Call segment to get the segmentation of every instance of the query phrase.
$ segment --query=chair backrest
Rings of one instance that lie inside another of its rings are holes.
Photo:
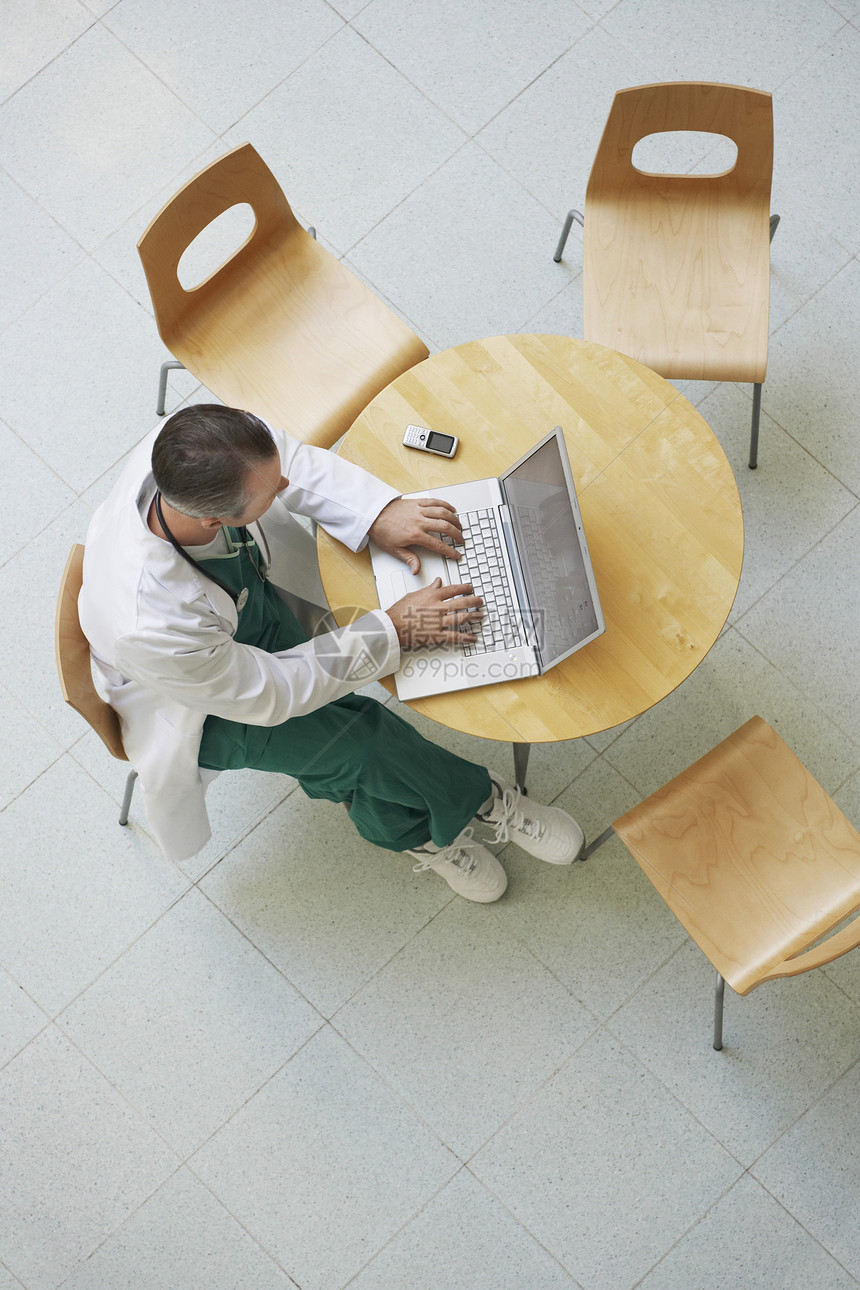
[[[726,85],[690,81],[632,87],[616,93],[589,179],[585,208],[583,266],[584,335],[637,358],[665,377],[763,382],[767,363],[770,244],[770,197],[773,145],[772,102],[767,92]],[[728,136],[737,146],[736,164],[720,174],[655,174],[638,169],[633,162],[634,145],[651,134],[693,130]]]
[[[251,268],[263,257],[273,238],[295,237],[312,240],[298,223],[275,177],[251,144],[245,142],[213,162],[188,181],[152,220],[137,245],[147,280],[159,331],[169,348],[187,310],[203,311],[217,304],[234,285],[248,279]],[[250,204],[256,223],[246,241],[207,279],[189,290],[182,286],[177,272],[183,253],[212,221],[236,204]]]
[[[55,617],[55,652],[61,690],[64,700],[82,716],[99,736],[112,755],[120,760],[128,760],[123,747],[119,718],[113,708],[100,697],[93,684],[89,644],[81,628],[78,611],[78,598],[82,584],[84,548],[83,544],[75,544],[71,549],[61,581]]]
[[[732,85],[695,82],[672,82],[627,88],[616,93],[597,152],[589,181],[586,202],[609,192],[617,199],[620,193],[708,192],[712,200],[724,199],[747,207],[760,207],[768,220],[773,159],[773,118],[771,93]],[[737,159],[728,171],[714,175],[679,175],[644,172],[633,165],[632,156],[635,145],[650,134],[680,131],[693,131],[725,135],[737,145]]]

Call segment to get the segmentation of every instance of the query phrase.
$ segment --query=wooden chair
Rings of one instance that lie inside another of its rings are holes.
[[[621,817],[584,852],[583,858],[616,832],[677,918],[717,970],[713,1047],[721,1049],[724,982],[743,996],[770,979],[797,975],[830,962],[860,944],[860,917],[839,928],[841,922],[860,909],[860,834],[774,730],[761,717],[754,717],[683,773]]]
[[[756,468],[761,394],[767,364],[770,242],[780,218],[769,214],[773,153],[772,101],[770,93],[728,85],[689,81],[633,87],[616,93],[597,152],[586,191],[585,212],[569,211],[554,257],[559,262],[574,218],[583,225],[584,336],[638,359],[666,378],[750,382],[754,383],[749,466]],[[721,174],[651,174],[638,169],[631,160],[635,144],[649,135],[674,131],[704,131],[726,136],[738,146],[735,166]]]
[[[78,598],[82,584],[84,546],[76,543],[71,549],[61,581],[55,617],[55,651],[61,691],[64,700],[86,720],[113,756],[122,761],[128,761],[123,745],[119,719],[115,711],[96,691],[92,676],[89,644],[81,628],[78,612]],[[121,825],[126,825],[137,772],[131,769],[127,777],[119,821]]]
[[[276,179],[249,142],[220,158],[192,178],[161,210],[138,243],[160,335],[171,353],[224,403],[253,412],[304,441],[329,448],[384,386],[428,355],[427,348],[408,326],[298,224]],[[203,229],[229,208],[244,202],[252,207],[256,222],[248,238],[221,267],[193,289],[184,289],[176,273],[183,253]]]

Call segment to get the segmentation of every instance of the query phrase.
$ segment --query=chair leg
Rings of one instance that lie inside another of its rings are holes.
[[[123,827],[128,823],[129,811],[133,793],[135,782],[137,778],[137,772],[132,770],[127,777],[121,809],[118,823]]]
[[[180,369],[184,368],[184,364],[176,360],[167,360],[161,366],[159,380],[156,413],[160,417],[165,415],[165,408],[168,371],[171,369]]]
[[[572,209],[568,213],[565,219],[561,235],[553,258],[556,263],[560,262],[568,236],[574,219],[584,228],[584,217],[578,210]]]
[[[721,1052],[723,1045],[723,1009],[725,981],[718,971],[716,977],[715,995],[713,1048]]]
[[[614,827],[610,825],[597,837],[590,843],[585,846],[579,856],[580,861],[584,861],[588,859],[590,855],[613,836],[615,832]]]
[[[527,796],[526,781],[526,775],[530,751],[530,743],[513,743],[513,749],[515,780],[516,787]]]
[[[753,401],[750,444],[749,469],[753,470],[757,468],[761,399],[762,383],[755,383],[753,389]]]
[[[754,384],[750,446],[749,469],[756,469],[757,465],[761,394],[762,384]],[[770,218],[770,241],[772,242],[775,233],[780,222],[779,214],[773,214]]]

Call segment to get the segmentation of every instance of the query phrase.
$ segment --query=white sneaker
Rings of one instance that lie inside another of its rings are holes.
[[[412,868],[417,873],[430,869],[441,875],[455,892],[467,899],[482,903],[490,903],[498,899],[504,892],[507,886],[507,874],[494,855],[472,838],[472,827],[467,827],[446,847],[431,852],[423,848],[407,852],[418,861]]]
[[[570,864],[578,858],[584,846],[584,834],[577,822],[560,808],[538,804],[514,788],[493,777],[493,782],[497,795],[489,812],[477,818],[496,827],[494,842],[503,844],[512,839],[524,850],[536,858],[555,864]]]

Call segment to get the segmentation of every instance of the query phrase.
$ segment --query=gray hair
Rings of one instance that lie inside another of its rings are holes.
[[[173,415],[160,431],[153,448],[152,469],[156,484],[165,502],[178,512],[193,518],[239,517],[248,505],[247,479],[249,471],[259,464],[270,460],[277,449],[267,425],[253,414],[216,404],[201,404],[184,408]]]

